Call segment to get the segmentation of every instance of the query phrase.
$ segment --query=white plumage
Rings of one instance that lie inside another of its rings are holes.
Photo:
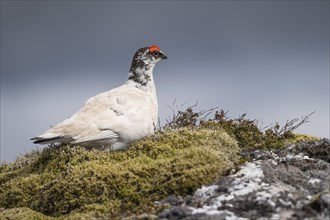
[[[89,99],[82,108],[71,117],[56,125],[42,134],[31,139],[36,143],[42,144],[55,143],[64,143],[102,149],[112,149],[116,150],[125,149],[129,142],[140,139],[149,134],[153,134],[156,124],[157,126],[158,108],[156,90],[153,78],[153,69],[156,63],[162,59],[167,58],[160,50],[157,46],[153,45],[154,46],[141,48],[135,53],[126,84],[95,96]]]

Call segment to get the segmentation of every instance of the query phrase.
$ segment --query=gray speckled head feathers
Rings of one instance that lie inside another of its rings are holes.
[[[152,77],[152,70],[157,62],[158,62],[163,59],[167,59],[167,56],[155,45],[150,46],[152,47],[144,47],[137,50],[133,58],[133,59],[129,73],[128,78],[128,80],[131,80],[143,86],[146,86],[149,81],[151,81]]]

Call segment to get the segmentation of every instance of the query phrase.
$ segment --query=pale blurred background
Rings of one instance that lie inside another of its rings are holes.
[[[122,84],[126,79],[134,52],[141,47],[157,44],[167,55],[169,59],[159,63],[154,70],[160,110],[159,115],[162,124],[173,112],[168,106],[177,98],[177,104],[188,102],[191,106],[198,100],[197,109],[206,109],[216,107],[229,111],[228,116],[235,117],[246,112],[248,118],[263,120],[265,125],[278,121],[283,125],[287,119],[304,116],[316,111],[310,118],[310,122],[300,127],[297,132],[329,138],[329,1],[159,1],[1,1],[1,161],[10,162],[17,156],[37,148],[29,139],[68,117],[80,108],[88,98]]]

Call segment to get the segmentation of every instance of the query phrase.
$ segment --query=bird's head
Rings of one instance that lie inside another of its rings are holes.
[[[151,45],[153,46],[141,48],[135,53],[134,58],[135,59],[143,61],[146,64],[154,64],[163,59],[167,59],[167,57],[160,49],[157,45]]]
[[[134,56],[131,69],[132,68],[141,68],[148,66],[152,66],[156,64],[158,62],[163,59],[167,59],[167,57],[160,49],[157,45],[153,45],[149,47],[144,47],[137,50]]]
[[[140,85],[144,86],[148,84],[148,82],[152,81],[152,71],[156,63],[160,61],[160,60],[167,59],[167,56],[162,52],[158,46],[154,45],[153,45],[149,47],[144,47],[137,50],[134,56],[129,73],[128,78],[129,81],[132,81],[139,84]]]

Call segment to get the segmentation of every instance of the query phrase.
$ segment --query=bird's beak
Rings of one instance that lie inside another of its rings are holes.
[[[159,55],[161,56],[158,56],[162,59],[167,59],[167,56],[162,52],[161,51]]]

